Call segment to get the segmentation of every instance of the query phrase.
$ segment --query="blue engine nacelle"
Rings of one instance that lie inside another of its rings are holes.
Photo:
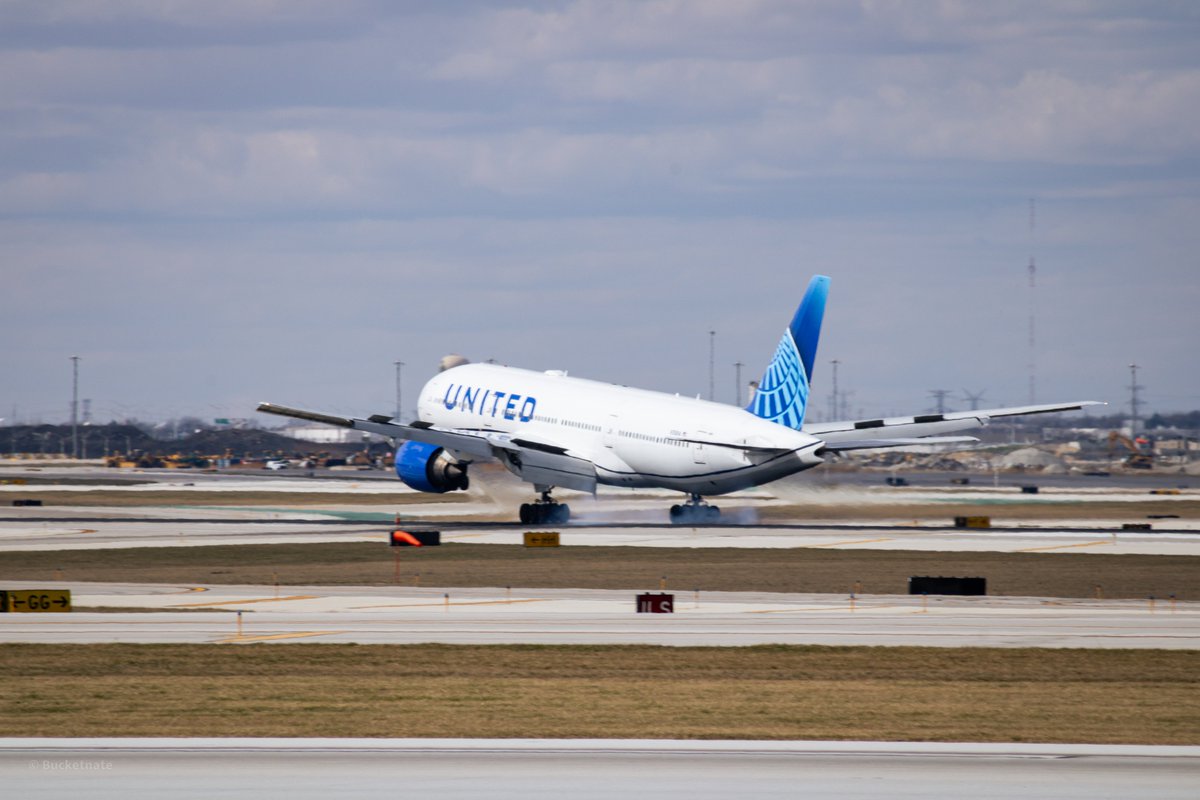
[[[407,441],[397,449],[395,457],[395,469],[399,479],[408,486],[421,492],[434,493],[469,489],[467,465],[458,461],[441,447],[419,442]]]

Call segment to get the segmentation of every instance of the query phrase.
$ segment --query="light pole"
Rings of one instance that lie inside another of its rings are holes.
[[[74,355],[69,358],[73,363],[73,391],[71,407],[72,441],[72,456],[75,460],[79,458],[79,447],[77,427],[78,419],[78,364],[81,357]]]
[[[396,394],[395,419],[398,423],[404,421],[401,419],[402,411],[402,368],[406,363],[398,360],[394,364],[396,371]]]
[[[832,384],[830,404],[830,414],[829,421],[834,421],[838,419],[839,415],[838,367],[841,362],[837,359],[831,360],[832,370]]]
[[[741,361],[734,363],[735,371],[735,405],[741,408],[741,370],[744,365]]]
[[[710,343],[709,364],[709,400],[713,401],[715,397],[714,364],[715,358],[715,330],[709,330]]]

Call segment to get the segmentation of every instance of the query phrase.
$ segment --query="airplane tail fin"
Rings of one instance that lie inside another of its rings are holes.
[[[772,360],[766,369],[753,398],[746,410],[757,416],[797,430],[801,429],[809,393],[815,358],[830,280],[827,276],[816,275],[812,278],[802,301],[789,327],[784,333]]]

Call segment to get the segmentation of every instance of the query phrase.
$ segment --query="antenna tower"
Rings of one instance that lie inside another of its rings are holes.
[[[1131,383],[1129,387],[1131,391],[1130,407],[1131,411],[1130,426],[1130,438],[1136,442],[1138,434],[1139,409],[1142,404],[1138,396],[1139,390],[1145,388],[1137,383],[1137,374],[1138,366],[1135,362],[1129,365],[1131,373]]]
[[[1035,199],[1031,198],[1029,202],[1029,223],[1030,255],[1028,267],[1028,401],[1030,405],[1036,404],[1036,343],[1035,332],[1036,309],[1035,300],[1036,276],[1035,248],[1036,240],[1036,210]]]

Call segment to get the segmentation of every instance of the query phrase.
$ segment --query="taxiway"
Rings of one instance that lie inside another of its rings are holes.
[[[674,646],[740,646],[765,644],[972,647],[1044,647],[1200,649],[1200,603],[988,597],[930,597],[875,595],[860,598],[823,594],[785,594],[676,591],[673,614],[636,613],[636,592],[601,590],[431,589],[379,587],[180,586],[71,583],[74,605],[112,608],[104,613],[77,611],[70,614],[13,614],[0,616],[0,641],[48,643],[280,643],[307,641],[371,644],[650,644]],[[121,613],[120,607],[155,610]]]
[[[0,780],[14,796],[79,796],[121,799],[136,795],[179,798],[286,796],[295,800],[321,800],[333,796],[377,797],[420,796],[451,800],[480,797],[530,799],[637,797],[689,798],[770,797],[816,797],[948,800],[965,797],[1016,800],[1034,795],[1047,800],[1127,800],[1190,800],[1200,779],[1200,747],[844,742],[612,740],[130,739],[0,739]]]

